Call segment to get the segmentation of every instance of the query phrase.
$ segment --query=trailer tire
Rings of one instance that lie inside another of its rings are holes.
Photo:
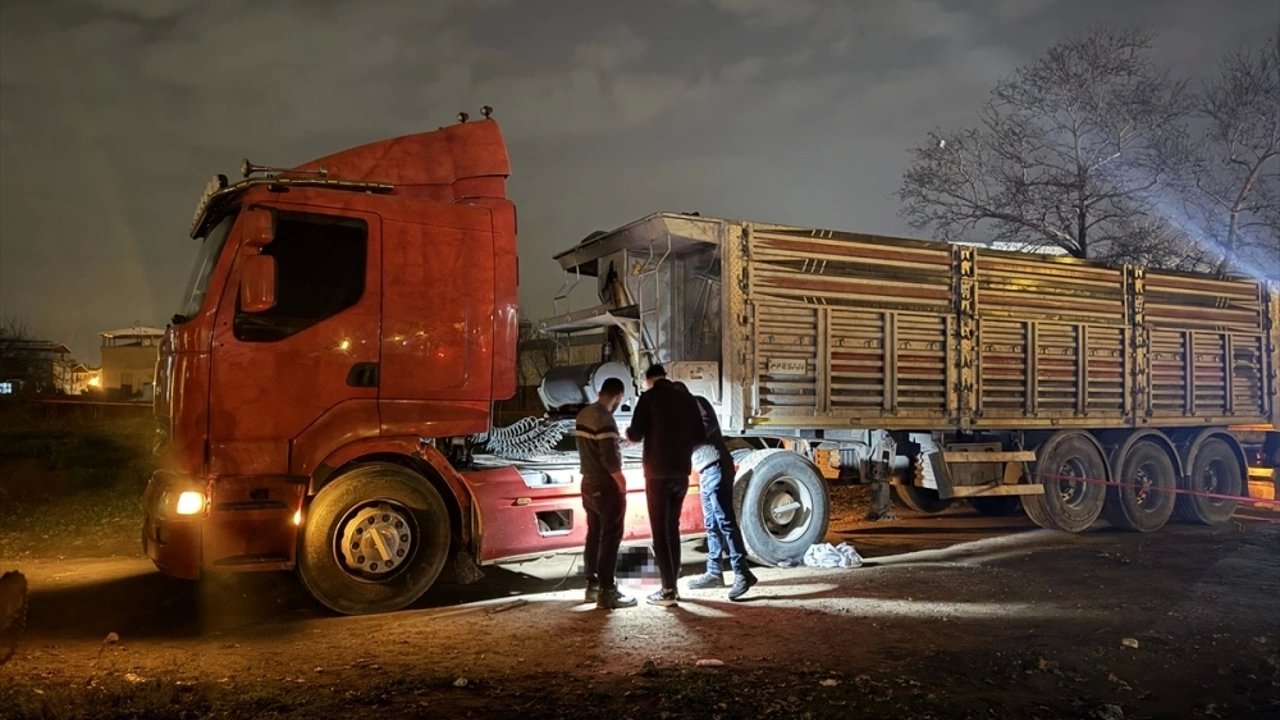
[[[1245,472],[1234,449],[1224,440],[1218,437],[1212,437],[1205,440],[1196,451],[1192,459],[1185,489],[1193,493],[1209,493],[1232,496],[1242,496]],[[1231,517],[1237,507],[1237,501],[1184,493],[1177,498],[1178,515],[1191,522],[1208,525],[1221,524]]]
[[[935,514],[945,511],[950,507],[952,500],[941,498],[936,490],[913,485],[906,485],[890,484],[892,495],[900,504],[911,510],[926,514]]]
[[[799,454],[785,450],[772,449],[756,451],[741,459],[735,483],[735,506],[748,557],[757,563],[771,566],[801,561],[806,550],[825,538],[829,520],[830,506],[825,483],[816,468]]]
[[[1114,527],[1137,532],[1152,532],[1164,526],[1172,515],[1176,499],[1177,473],[1174,463],[1164,448],[1153,440],[1141,439],[1134,442],[1114,464],[1119,485],[1109,485],[1103,512],[1105,519]]]
[[[1063,431],[1052,436],[1037,449],[1037,459],[1031,469],[1031,476],[1045,489],[1042,495],[1028,495],[1023,498],[1023,508],[1030,519],[1041,527],[1069,532],[1080,532],[1090,527],[1101,513],[1106,499],[1106,485],[1099,482],[1108,480],[1107,465],[1100,449],[1090,436],[1080,431]]]
[[[447,559],[450,540],[450,517],[442,496],[427,479],[405,467],[389,463],[372,463],[356,467],[324,486],[307,508],[298,552],[298,573],[305,587],[320,602],[335,612],[349,615],[392,611],[408,606],[424,594],[437,579]]]
[[[1023,513],[1021,497],[1016,495],[1010,496],[974,497],[968,499],[968,503],[980,514],[991,517],[1005,517],[1019,515]]]

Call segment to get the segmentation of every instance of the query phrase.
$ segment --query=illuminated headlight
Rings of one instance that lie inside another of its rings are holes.
[[[205,502],[205,498],[203,494],[199,492],[189,491],[184,491],[178,497],[176,505],[176,513],[180,515],[194,515],[199,513],[203,510]]]
[[[295,526],[301,526],[303,517],[302,514],[302,510],[298,509],[293,516],[292,521]]]

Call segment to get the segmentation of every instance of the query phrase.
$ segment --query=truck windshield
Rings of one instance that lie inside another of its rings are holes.
[[[185,322],[198,313],[203,303],[211,273],[215,265],[235,220],[236,212],[232,211],[225,216],[200,239],[201,246],[183,295],[184,299],[178,314],[173,317],[173,324],[179,324]]]

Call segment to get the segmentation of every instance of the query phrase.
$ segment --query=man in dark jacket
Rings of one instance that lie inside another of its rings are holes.
[[[651,605],[673,606],[678,600],[676,581],[680,566],[680,544],[679,529],[682,504],[689,491],[692,450],[705,439],[699,410],[691,395],[679,392],[667,378],[662,365],[653,365],[646,372],[647,391],[642,394],[636,406],[627,435],[631,441],[643,441],[643,462],[646,481],[646,494],[654,551],[663,586],[646,599]]]
[[[706,398],[693,395],[701,415],[706,441],[694,449],[692,463],[699,476],[699,487],[707,536],[707,569],[704,574],[689,581],[688,586],[692,591],[725,586],[720,555],[727,552],[735,578],[728,595],[729,599],[736,601],[757,583],[757,579],[747,566],[745,547],[733,504],[733,484],[736,472],[734,460],[724,440],[714,408]],[[689,393],[688,387],[683,383],[675,382],[676,389]]]

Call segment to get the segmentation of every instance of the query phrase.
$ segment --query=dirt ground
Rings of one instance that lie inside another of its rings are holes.
[[[0,670],[0,717],[270,717],[681,718],[1280,718],[1280,527],[1276,516],[1244,515],[1220,528],[1173,525],[1149,536],[1098,529],[1077,536],[1035,529],[1023,518],[987,518],[963,511],[877,523],[862,522],[857,492],[843,492],[828,541],[852,543],[868,563],[853,570],[760,569],[761,583],[740,603],[727,602],[723,591],[687,592],[677,608],[641,607],[609,613],[584,604],[574,555],[491,569],[483,581],[469,586],[438,586],[410,610],[378,616],[337,617],[316,606],[288,574],[239,575],[188,583],[164,578],[141,556],[32,553],[0,559],[0,569],[22,569],[33,586],[28,626],[16,656]],[[704,557],[686,544],[686,576],[696,574]],[[632,577],[623,589],[647,594],[657,581]]]

